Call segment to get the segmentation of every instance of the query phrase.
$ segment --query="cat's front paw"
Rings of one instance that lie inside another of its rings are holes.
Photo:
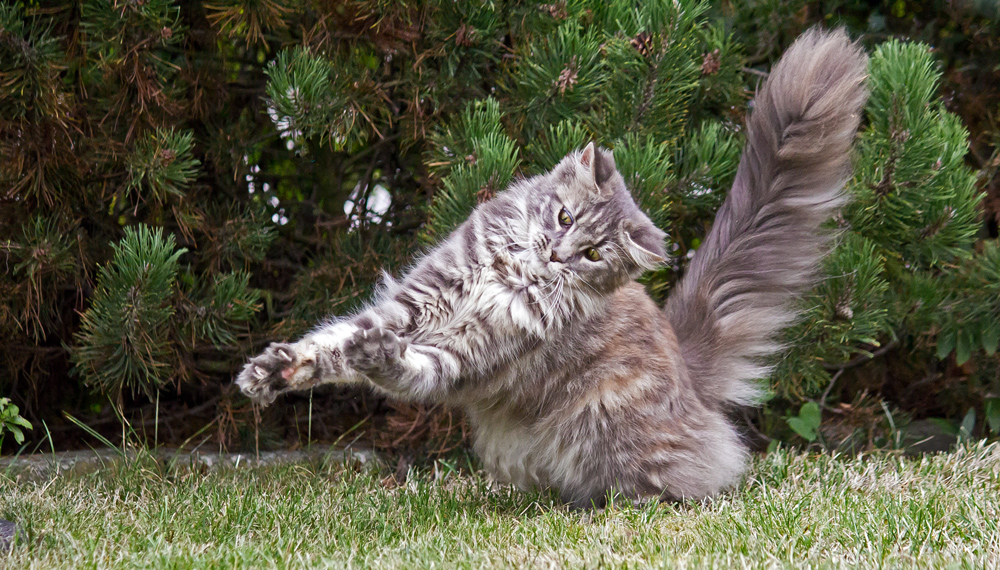
[[[370,329],[360,330],[344,344],[344,356],[347,364],[355,370],[370,377],[375,376],[383,376],[389,373],[398,366],[408,344],[391,331],[379,327],[375,327]]]
[[[250,360],[236,379],[237,384],[245,395],[265,406],[273,402],[279,394],[289,390],[297,389],[303,378],[314,377],[315,354],[305,354],[294,345],[285,343],[272,343],[263,353]]]

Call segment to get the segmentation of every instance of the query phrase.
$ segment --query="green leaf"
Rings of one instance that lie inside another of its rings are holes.
[[[816,431],[805,423],[798,417],[792,417],[787,420],[788,424],[792,429],[796,433],[811,443],[816,439],[817,435]]]
[[[0,436],[6,431],[11,432],[14,436],[16,443],[21,444],[24,440],[24,434],[20,428],[33,429],[31,423],[19,415],[20,411],[18,406],[11,403],[9,398],[0,398]]]
[[[955,333],[951,331],[943,332],[938,338],[937,349],[937,357],[943,361],[951,352],[955,348],[956,337]]]
[[[810,442],[815,441],[818,435],[818,429],[821,423],[821,412],[818,405],[814,402],[806,402],[800,409],[798,416],[788,418],[787,422],[793,431],[805,439]]]
[[[813,402],[807,402],[801,407],[799,415],[803,419],[818,428],[821,422],[821,412],[817,403]]]
[[[24,440],[24,436],[22,431],[17,427],[13,425],[7,424],[6,428],[13,433],[16,444],[21,444]]]
[[[991,432],[995,435],[1000,435],[1000,398],[996,397],[989,398],[986,398],[984,403],[985,413],[985,419]]]
[[[19,416],[15,416],[11,421],[12,424],[20,426],[26,428],[24,429],[32,430],[33,428],[32,424],[24,418]]]
[[[985,329],[982,333],[982,346],[986,353],[991,356],[996,353],[997,349],[1000,344],[1000,327],[995,322],[991,325],[986,325]]]
[[[945,434],[958,437],[959,433],[959,429],[952,421],[942,418],[928,418],[929,423],[930,422],[942,430]]]
[[[973,343],[969,332],[965,331],[959,333],[956,344],[956,364],[961,365],[968,361],[971,356]]]
[[[959,430],[959,441],[968,441],[971,437],[976,421],[976,412],[974,408],[970,408],[961,423]]]

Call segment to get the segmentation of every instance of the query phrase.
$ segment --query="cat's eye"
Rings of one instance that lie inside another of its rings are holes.
[[[565,227],[569,227],[573,224],[574,220],[572,216],[565,207],[561,209],[558,215],[558,220],[561,225]]]
[[[584,250],[584,255],[591,261],[595,262],[601,260],[601,255],[595,248],[591,247]]]

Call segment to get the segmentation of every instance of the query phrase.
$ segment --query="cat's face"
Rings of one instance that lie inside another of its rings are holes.
[[[525,242],[518,240],[525,251],[519,256],[540,281],[561,283],[583,293],[588,291],[603,295],[625,284],[644,270],[654,268],[666,258],[663,242],[664,235],[636,205],[617,171],[611,154],[590,144],[584,151],[571,153],[549,173],[539,178],[528,198]]]

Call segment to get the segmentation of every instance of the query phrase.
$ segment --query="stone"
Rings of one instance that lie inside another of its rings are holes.
[[[7,520],[0,519],[0,553],[6,554],[12,549],[14,545],[20,543],[22,544],[26,542],[26,537],[23,528],[15,523]]]
[[[318,460],[357,461],[363,464],[378,458],[373,451],[365,449],[348,449],[317,445],[311,448],[291,451],[263,451],[258,454],[250,453],[191,452],[168,448],[159,448],[154,450],[118,449],[108,449],[32,454],[0,458],[0,472],[14,479],[46,480],[58,476],[77,476],[137,460],[142,456],[173,467],[187,467],[194,471],[211,471],[223,468],[240,468]]]

